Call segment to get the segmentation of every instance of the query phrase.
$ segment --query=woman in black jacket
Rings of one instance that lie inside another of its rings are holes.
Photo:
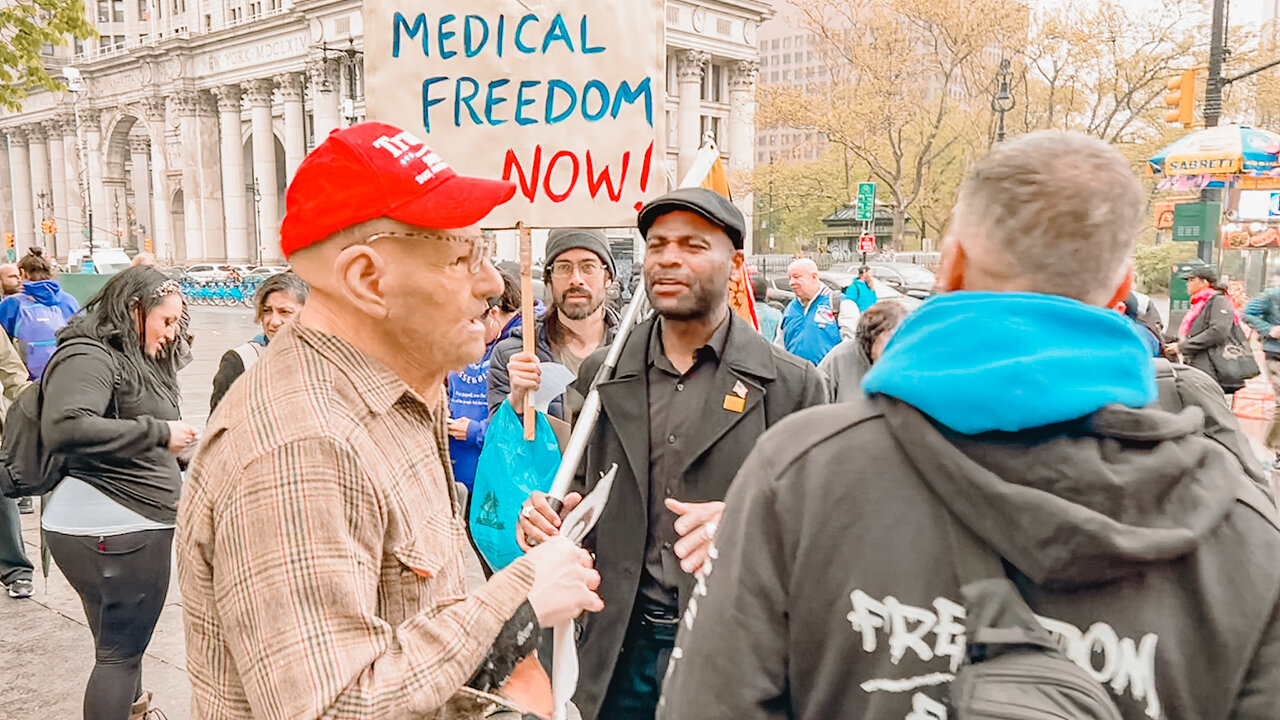
[[[1177,342],[1166,346],[1166,354],[1181,353],[1184,363],[1206,373],[1217,380],[1228,395],[1243,387],[1235,381],[1222,378],[1214,366],[1212,357],[1215,353],[1221,356],[1222,350],[1229,342],[1231,331],[1236,322],[1234,305],[1221,286],[1216,271],[1209,267],[1199,267],[1190,271],[1185,277],[1192,306],[1181,323]]]
[[[64,476],[47,501],[41,522],[53,557],[82,601],[95,642],[96,663],[85,692],[84,720],[123,720],[145,716],[150,694],[141,692],[141,661],[163,606],[169,580],[171,551],[181,479],[178,456],[194,447],[198,431],[179,419],[179,337],[185,333],[183,299],[178,285],[153,268],[138,265],[113,277],[59,335],[59,346],[45,373],[40,433],[50,452],[66,455]]]

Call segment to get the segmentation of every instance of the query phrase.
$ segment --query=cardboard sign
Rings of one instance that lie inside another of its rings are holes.
[[[640,203],[665,191],[665,18],[662,0],[596,1],[592,0],[475,0],[425,3],[402,0],[367,0],[364,5],[366,97],[369,119],[397,124],[425,141],[460,173],[509,179],[517,184],[517,196],[483,221],[486,228],[512,227],[520,221],[534,227],[632,227]]]

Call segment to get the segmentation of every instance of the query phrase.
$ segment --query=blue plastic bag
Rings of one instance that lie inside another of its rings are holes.
[[[516,527],[521,506],[533,491],[544,492],[549,490],[561,460],[561,454],[556,436],[544,413],[537,413],[536,440],[525,441],[523,423],[506,399],[498,409],[491,421],[477,465],[469,518],[469,524],[474,542],[494,570],[502,569],[523,554],[516,541]]]

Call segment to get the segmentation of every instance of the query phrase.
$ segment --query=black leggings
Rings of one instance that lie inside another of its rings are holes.
[[[169,583],[173,529],[163,529],[108,536],[74,536],[47,531],[46,538],[53,558],[81,599],[94,640],[96,662],[85,691],[83,720],[128,720],[131,706],[142,694],[141,681],[142,659],[162,610]]]

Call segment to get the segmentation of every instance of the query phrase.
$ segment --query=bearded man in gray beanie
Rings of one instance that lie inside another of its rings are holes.
[[[517,414],[523,414],[526,393],[536,392],[541,384],[541,363],[552,362],[563,364],[576,375],[583,361],[597,349],[609,345],[615,334],[619,317],[606,305],[607,291],[616,275],[614,259],[603,231],[596,229],[555,229],[548,236],[543,277],[549,292],[549,307],[533,326],[536,340],[534,354],[523,353],[523,332],[528,331],[529,325],[524,323],[496,346],[492,354],[488,390],[490,415],[509,397]],[[548,415],[558,434],[563,435],[572,419],[581,409],[585,398],[571,387],[549,407]]]

